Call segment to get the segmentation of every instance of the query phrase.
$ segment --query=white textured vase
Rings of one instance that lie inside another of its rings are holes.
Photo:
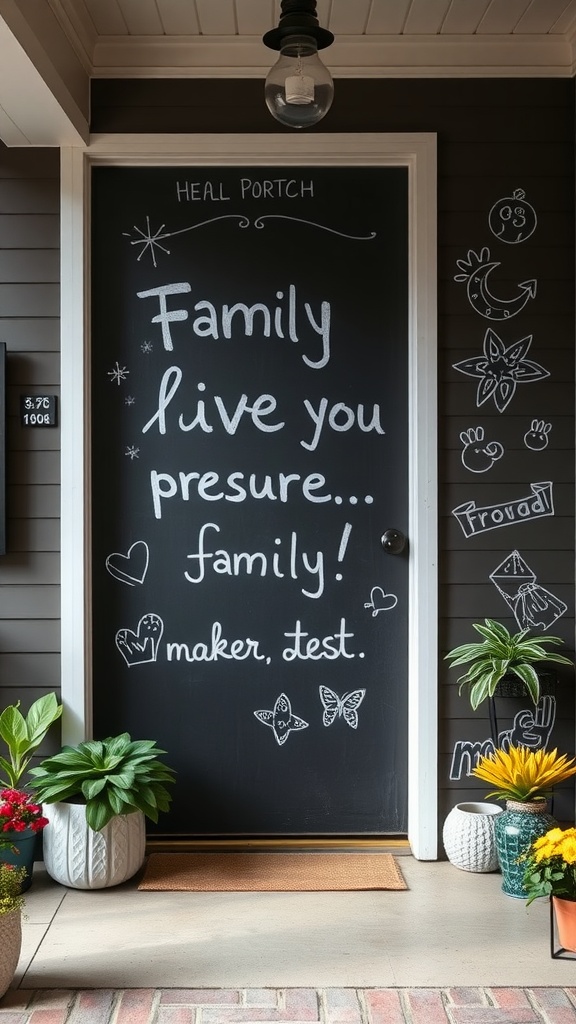
[[[443,832],[443,842],[449,861],[458,868],[473,872],[491,872],[499,869],[494,830],[494,818],[502,812],[502,808],[495,804],[468,802],[458,804],[450,811],[444,823]]]
[[[22,938],[21,927],[21,910],[17,909],[5,914],[0,914],[0,998],[4,995],[11,983],[17,967],[20,955]]]
[[[145,817],[139,810],[128,815],[117,815],[99,832],[92,831],[87,824],[85,806],[81,804],[65,803],[56,803],[44,806],[44,812],[50,821],[43,831],[44,862],[48,874],[56,881],[66,886],[81,889],[97,889],[118,885],[132,877],[143,864],[145,855]]]

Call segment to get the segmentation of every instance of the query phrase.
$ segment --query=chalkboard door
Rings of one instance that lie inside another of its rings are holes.
[[[155,738],[178,773],[172,811],[162,816],[157,833],[174,836],[281,836],[399,834],[407,832],[407,719],[408,551],[384,552],[380,538],[390,528],[406,534],[408,521],[408,176],[406,167],[95,167],[92,172],[91,433],[93,722],[96,737],[127,730],[136,738]]]

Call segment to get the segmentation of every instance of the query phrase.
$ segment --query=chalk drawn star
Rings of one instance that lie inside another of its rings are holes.
[[[148,354],[152,352],[153,350],[153,345],[150,341],[145,341],[141,346],[141,350],[144,354]]]
[[[529,335],[507,347],[492,329],[487,329],[484,339],[483,355],[464,360],[453,365],[453,368],[467,375],[480,378],[477,391],[477,408],[493,397],[498,412],[504,412],[514,395],[518,384],[538,381],[549,376],[549,372],[536,362],[526,358],[533,336]]]
[[[130,406],[134,405],[136,400],[135,400],[134,396],[130,395],[125,398],[124,403],[126,406]]]
[[[254,712],[255,717],[264,724],[272,728],[278,745],[284,745],[291,731],[298,731],[307,728],[309,724],[302,719],[292,714],[291,703],[285,694],[281,693],[275,703],[273,710],[259,710]]]
[[[156,232],[152,233],[150,226],[149,216],[146,216],[146,229],[145,231],[134,225],[133,230],[138,237],[133,239],[130,232],[123,232],[123,236],[131,238],[130,244],[134,246],[142,246],[136,260],[139,262],[146,252],[149,251],[155,268],[157,267],[156,258],[156,249],[160,250],[169,255],[171,251],[160,244],[159,239],[170,236],[163,233],[166,224],[161,225]]]
[[[124,454],[132,460],[139,458],[139,454],[140,450],[137,446],[127,446]]]
[[[108,371],[108,376],[110,377],[112,382],[115,382],[119,386],[125,380],[130,372],[125,366],[121,368],[117,360],[115,366],[111,371]]]

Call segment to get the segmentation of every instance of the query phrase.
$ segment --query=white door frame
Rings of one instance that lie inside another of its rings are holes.
[[[90,167],[94,164],[154,165],[407,166],[409,175],[409,555],[408,746],[408,835],[414,857],[425,860],[437,858],[437,672],[438,650],[437,567],[437,407],[436,138],[435,134],[281,134],[261,135],[153,135],[93,136],[88,148],[62,148],[61,167],[61,657],[64,742],[75,743],[91,733],[90,622],[91,579],[89,521],[89,455],[90,394],[88,368],[89,196]]]

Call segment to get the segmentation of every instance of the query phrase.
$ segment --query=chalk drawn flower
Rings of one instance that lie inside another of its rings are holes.
[[[549,372],[539,364],[526,358],[533,336],[529,335],[507,347],[492,329],[487,329],[484,339],[483,355],[464,360],[453,365],[454,369],[470,376],[480,378],[477,391],[477,408],[492,397],[499,412],[504,412],[514,395],[518,384],[538,381],[549,376]]]

